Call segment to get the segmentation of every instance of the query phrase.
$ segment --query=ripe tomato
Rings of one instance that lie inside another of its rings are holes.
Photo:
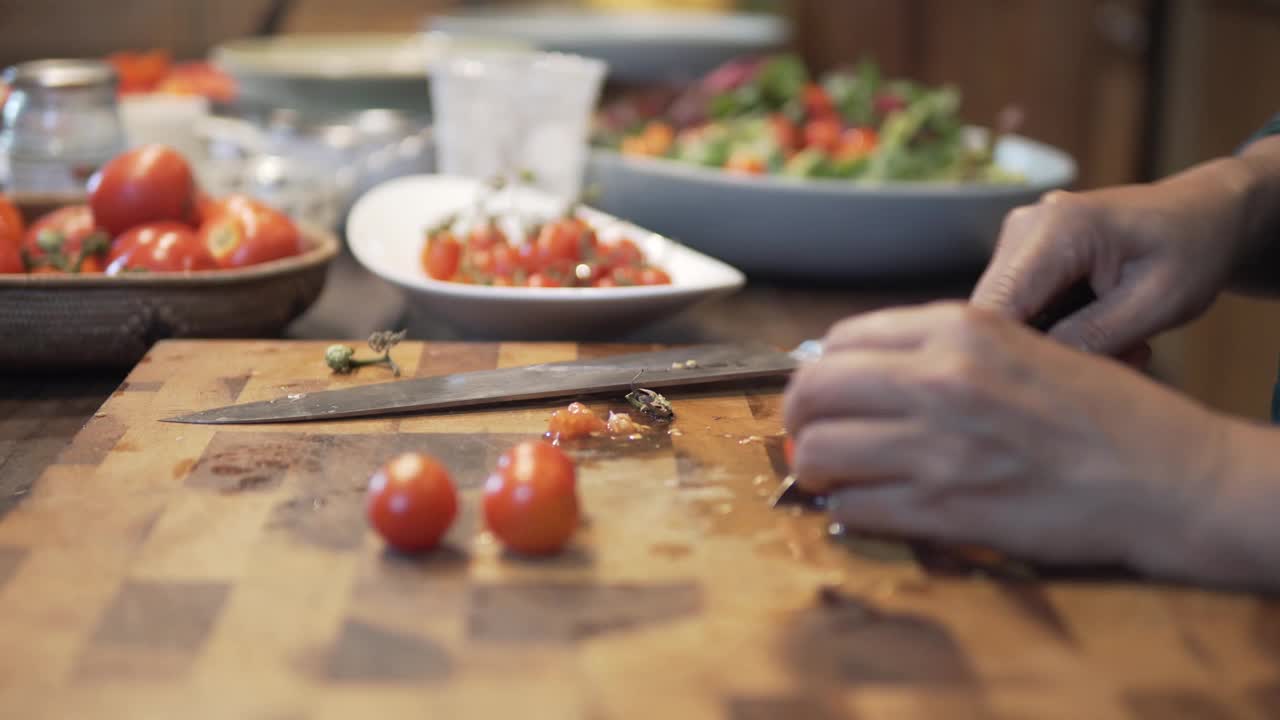
[[[110,160],[90,181],[90,206],[98,224],[114,236],[143,223],[165,220],[184,221],[189,217],[193,200],[194,183],[189,165],[177,151],[163,145],[146,145],[125,152]]]
[[[302,251],[302,238],[296,226],[285,214],[247,196],[233,195],[215,203],[212,215],[199,227],[199,238],[221,268],[249,266],[295,255]]]
[[[763,174],[766,169],[764,162],[757,156],[749,152],[734,152],[727,161],[724,167],[726,171],[734,174],[755,175]]]
[[[572,460],[560,449],[546,442],[530,441],[515,446],[499,457],[497,466],[486,482],[483,503],[484,518],[489,529],[509,550],[529,555],[542,555],[556,553],[565,546],[579,525],[579,510],[576,489],[576,471]]]
[[[575,221],[567,220],[550,222],[543,226],[534,243],[534,255],[537,266],[541,268],[558,261],[576,263],[582,258],[583,229]]]
[[[468,237],[467,246],[469,250],[488,250],[500,245],[507,245],[507,237],[492,220],[475,228]]]
[[[24,230],[24,225],[22,215],[8,199],[0,194],[0,273],[19,273],[24,272],[25,268],[21,253]]]
[[[837,159],[845,160],[856,159],[873,151],[877,145],[878,137],[874,129],[858,127],[845,130],[841,135],[838,148],[835,155]]]
[[[661,269],[650,266],[643,269],[639,272],[638,280],[640,285],[662,285],[671,284],[672,281],[668,273]]]
[[[528,276],[526,283],[527,287],[541,287],[548,288],[561,287],[564,285],[551,274],[540,272],[536,272]]]
[[[811,83],[804,88],[804,105],[810,118],[830,118],[835,116],[836,112],[833,101],[825,89],[818,85]]]
[[[614,286],[633,286],[641,284],[641,271],[637,268],[633,266],[621,266],[613,269],[609,277],[612,281]]]
[[[65,206],[43,216],[29,227],[22,241],[22,248],[33,272],[39,268],[49,268],[53,271],[88,272],[99,272],[102,268],[101,261],[109,248],[110,239],[107,233],[96,224],[94,216],[88,205]]]
[[[631,265],[641,265],[644,259],[643,253],[640,249],[632,240],[624,238],[611,245],[605,247],[602,264],[611,267],[615,267]]]
[[[460,262],[462,247],[452,233],[445,231],[436,234],[429,238],[423,250],[422,259],[423,268],[429,277],[439,280],[449,280],[457,274]]]
[[[457,496],[448,472],[436,459],[420,453],[404,453],[390,460],[374,473],[369,482],[366,506],[367,519],[389,545],[404,552],[417,552],[431,549],[439,543],[455,519],[457,512]]]
[[[553,440],[572,440],[595,433],[603,432],[606,428],[606,423],[589,408],[580,402],[573,402],[566,409],[553,411],[549,421],[547,435]]]
[[[220,202],[215,200],[202,190],[196,189],[194,193],[191,209],[186,220],[187,224],[194,228],[199,228],[205,220],[209,219],[218,211],[221,206]]]
[[[515,272],[523,267],[517,249],[505,244],[498,244],[491,251],[492,266],[491,271],[495,276],[510,278]]]
[[[812,120],[804,126],[805,147],[815,148],[828,153],[834,152],[839,146],[842,129],[838,120],[826,118]]]
[[[113,275],[129,270],[142,270],[166,272],[179,272],[217,269],[218,265],[205,246],[190,227],[180,223],[166,221],[141,225],[127,231],[115,240],[107,259],[106,274]]]
[[[144,52],[121,51],[108,55],[107,60],[115,68],[119,81],[119,94],[145,93],[153,91],[169,71],[171,58],[167,51],[158,49]]]

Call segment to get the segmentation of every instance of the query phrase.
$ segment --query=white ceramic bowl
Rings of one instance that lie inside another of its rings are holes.
[[[582,339],[618,336],[646,323],[664,319],[704,301],[733,293],[744,284],[744,276],[732,267],[637,226],[588,208],[580,209],[581,216],[596,228],[603,244],[626,236],[637,243],[654,264],[670,273],[672,285],[610,288],[534,288],[478,286],[433,280],[423,272],[420,257],[425,230],[450,215],[473,205],[481,186],[473,180],[439,175],[416,175],[395,179],[374,188],[356,202],[347,220],[347,241],[356,259],[371,272],[405,289],[417,311],[437,316],[469,337],[513,339]],[[563,207],[554,197],[524,188],[508,192],[521,209],[534,216],[554,217]]]
[[[610,78],[633,82],[668,82],[693,80],[732,58],[774,50],[786,45],[790,37],[790,27],[785,17],[767,14],[678,11],[584,10],[536,7],[515,9],[493,8],[456,12],[431,18],[427,29],[463,36],[500,37],[527,43],[539,48],[597,58],[609,64]]]
[[[1049,146],[1020,137],[1009,137],[997,144],[996,163],[1023,174],[1029,182],[1017,185],[938,183],[889,183],[873,185],[836,180],[813,180],[774,176],[745,177],[671,160],[627,157],[608,150],[594,150],[588,174],[602,193],[595,204],[604,211],[621,216],[730,263],[751,275],[842,281],[969,271],[987,261],[1005,214],[1016,207],[1033,202],[1046,191],[1071,185],[1077,172],[1071,157]]]

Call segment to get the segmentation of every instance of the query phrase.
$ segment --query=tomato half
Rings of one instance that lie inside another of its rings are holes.
[[[640,285],[662,285],[671,284],[672,280],[668,273],[659,268],[650,266],[642,269],[639,274],[638,280]]]
[[[233,195],[215,203],[211,217],[205,220],[199,230],[199,238],[221,268],[249,266],[296,255],[302,251],[302,237],[294,223],[284,214],[258,201],[244,195]]]
[[[432,549],[438,545],[457,515],[457,494],[448,472],[436,459],[422,453],[404,453],[393,458],[378,469],[369,480],[366,508],[368,521],[390,546],[405,552],[418,552]]]
[[[22,215],[14,205],[4,196],[0,194],[0,273],[20,273],[25,271],[25,265],[22,259],[21,249],[24,231],[24,225]]]
[[[146,145],[125,152],[110,160],[90,181],[90,206],[99,225],[115,236],[137,225],[160,220],[184,221],[189,217],[193,201],[194,183],[191,168],[179,152],[164,145]]]
[[[452,234],[446,231],[431,236],[425,245],[421,258],[424,270],[429,277],[439,280],[450,280],[458,273],[462,251],[462,246]]]
[[[573,461],[560,449],[546,442],[528,441],[515,446],[499,457],[496,468],[486,481],[483,502],[483,511],[487,527],[509,550],[528,555],[543,555],[557,553],[568,543],[579,525],[579,508],[576,490],[576,472]]]
[[[101,272],[103,260],[109,248],[110,239],[105,230],[98,226],[88,205],[74,205],[60,208],[40,218],[27,229],[22,242],[22,249],[31,272],[45,268],[45,272]]]
[[[565,409],[554,410],[549,421],[547,435],[554,440],[570,440],[605,431],[607,427],[605,421],[598,416],[587,406],[579,402],[573,402]]]
[[[177,222],[157,222],[138,226],[127,231],[116,239],[108,256],[106,274],[113,275],[132,270],[141,270],[165,272],[179,272],[217,269],[218,264],[190,227]]]
[[[507,237],[494,222],[490,221],[475,228],[468,237],[467,247],[472,250],[488,250],[500,245],[507,245]]]

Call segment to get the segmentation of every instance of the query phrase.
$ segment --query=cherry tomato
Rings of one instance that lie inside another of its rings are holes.
[[[582,246],[583,230],[577,223],[569,221],[556,221],[543,226],[534,243],[535,259],[540,268],[557,261],[578,262],[582,256]]]
[[[494,222],[490,221],[474,229],[468,237],[467,247],[471,250],[488,250],[500,245],[507,245],[507,237]]]
[[[492,264],[491,272],[497,277],[510,277],[523,267],[517,249],[507,244],[498,244],[491,250]]]
[[[847,160],[861,157],[874,151],[878,141],[877,133],[873,129],[860,127],[847,129],[841,135],[838,148],[835,154],[837,159]]]
[[[24,222],[21,214],[13,204],[4,196],[0,194],[0,273],[19,273],[24,272],[25,268],[21,252],[24,230]]]
[[[367,493],[366,512],[369,522],[390,546],[405,552],[418,552],[432,549],[439,543],[455,519],[457,512],[457,495],[448,472],[436,459],[420,453],[404,453],[393,458],[377,470],[370,479]]]
[[[799,145],[799,132],[795,124],[787,117],[780,113],[770,116],[770,123],[775,143],[787,153],[795,152]]]
[[[556,553],[566,545],[579,525],[579,509],[576,488],[576,471],[572,460],[560,449],[546,442],[531,441],[516,445],[499,457],[496,468],[486,481],[483,502],[483,511],[487,527],[509,550],[528,555],[543,555]]]
[[[830,153],[835,151],[839,145],[842,129],[840,123],[834,119],[816,119],[807,123],[804,128],[805,147],[814,148]]]
[[[127,231],[116,239],[108,256],[106,271],[110,276],[131,270],[143,270],[165,272],[179,272],[216,269],[218,265],[206,247],[199,239],[193,230],[184,224],[166,221],[141,225]]]
[[[453,234],[447,231],[441,231],[430,237],[424,247],[422,255],[422,262],[424,270],[429,277],[439,280],[449,280],[457,273],[463,248]]]
[[[668,273],[659,268],[650,266],[643,269],[639,272],[638,280],[640,285],[662,285],[671,284],[672,280]]]
[[[193,201],[194,183],[189,165],[177,151],[163,145],[146,145],[125,152],[110,160],[90,181],[90,205],[97,223],[114,237],[132,227],[149,222],[165,220],[182,221],[189,217]]]
[[[607,246],[603,253],[603,264],[612,267],[641,264],[644,258],[643,253],[640,249],[632,240],[624,238],[611,245]]]
[[[541,272],[536,272],[529,275],[526,284],[529,287],[542,287],[547,288],[562,287],[563,283],[550,274]]]
[[[618,283],[610,276],[606,276],[595,280],[594,287],[607,288],[617,287]]]
[[[153,91],[165,77],[170,68],[170,54],[163,49],[144,52],[121,51],[108,55],[107,60],[115,69],[119,80],[119,94],[145,93]]]
[[[547,435],[554,440],[572,440],[595,433],[603,432],[606,428],[606,423],[589,408],[580,402],[574,402],[569,405],[567,409],[553,411],[549,421]]]
[[[110,239],[107,233],[95,223],[95,218],[88,205],[65,206],[43,216],[28,228],[23,239],[22,248],[32,271],[45,266],[55,272],[93,272],[102,270],[101,261],[109,248]]]
[[[609,276],[615,286],[633,286],[641,284],[641,270],[633,266],[622,266],[614,268]]]
[[[803,96],[806,110],[810,118],[833,118],[836,114],[834,104],[825,89],[818,85],[811,83],[805,87]]]
[[[199,227],[199,238],[221,268],[231,268],[258,264],[299,254],[302,249],[302,238],[296,226],[285,214],[247,196],[233,195],[216,203],[211,216]]]

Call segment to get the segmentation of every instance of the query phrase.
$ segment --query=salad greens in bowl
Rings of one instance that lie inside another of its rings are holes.
[[[593,204],[614,215],[625,217],[730,263],[752,275],[837,280],[969,271],[986,261],[1005,215],[1016,206],[1033,203],[1046,191],[1071,185],[1076,165],[1065,152],[1011,133],[1018,120],[1016,110],[1003,111],[993,130],[969,126],[960,118],[961,94],[956,88],[885,78],[872,61],[815,77],[792,55],[777,55],[730,62],[688,88],[651,90],[624,97],[602,107],[596,118],[588,181],[598,192]]]

